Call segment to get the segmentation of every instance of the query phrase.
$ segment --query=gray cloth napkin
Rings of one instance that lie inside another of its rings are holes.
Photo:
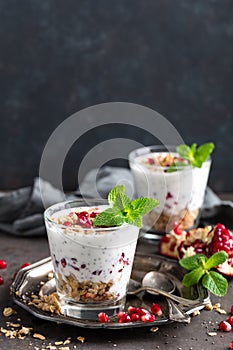
[[[43,195],[44,202],[49,206],[64,200],[64,194],[59,190],[55,188],[49,183],[42,179],[36,178],[32,187],[23,188],[7,193],[0,193],[0,231],[20,236],[37,236],[46,234],[43,217],[44,207],[41,197],[41,191]],[[111,167],[107,166],[100,169],[93,169],[87,174],[80,185],[78,190],[73,194],[67,196],[67,199],[75,198],[75,196],[89,197],[99,197],[106,198],[111,189],[118,184],[125,184],[126,192],[131,198],[135,197],[135,193],[132,175],[129,169],[118,167]],[[233,228],[233,203],[230,201],[223,201],[209,188],[207,188],[201,218],[201,224],[214,224],[221,222],[231,229]]]

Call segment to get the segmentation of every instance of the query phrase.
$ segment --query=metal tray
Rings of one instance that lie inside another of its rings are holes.
[[[146,292],[142,292],[136,296],[127,296],[126,301],[126,307],[130,305],[141,307],[149,308],[153,302],[159,303],[164,314],[160,317],[156,317],[156,321],[148,323],[140,322],[118,323],[116,318],[107,323],[101,323],[97,321],[82,320],[62,315],[55,315],[51,313],[42,311],[33,305],[28,304],[32,293],[38,294],[42,288],[41,281],[45,285],[49,280],[48,274],[54,271],[50,257],[37,262],[19,271],[11,287],[11,292],[14,302],[35,316],[45,320],[73,325],[81,327],[99,329],[97,328],[119,329],[137,327],[143,327],[147,326],[154,327],[173,322],[177,319],[173,313],[177,312],[176,307],[171,307],[171,304],[165,297],[152,295]],[[184,271],[177,262],[159,255],[148,256],[137,254],[135,257],[130,283],[134,285],[139,285],[145,273],[152,270],[159,271],[165,274],[174,281],[176,288],[174,293],[183,297],[197,301],[195,305],[189,308],[181,307],[185,316],[191,314],[197,310],[201,310],[210,300],[208,291],[200,285],[189,288],[184,287],[181,282],[184,274]],[[183,323],[188,321],[183,318]],[[48,290],[51,294],[54,290],[49,291],[49,287]]]

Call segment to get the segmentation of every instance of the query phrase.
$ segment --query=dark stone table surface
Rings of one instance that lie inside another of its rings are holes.
[[[0,327],[7,328],[5,324],[9,321],[14,322],[20,322],[22,325],[33,328],[33,332],[40,333],[47,337],[43,341],[32,337],[32,335],[27,336],[24,340],[7,338],[1,331],[0,336],[0,350],[34,349],[33,350],[49,349],[49,344],[53,345],[57,341],[63,341],[70,337],[70,344],[57,346],[57,349],[67,346],[66,350],[70,349],[97,350],[110,349],[129,350],[133,349],[138,350],[162,349],[203,350],[212,349],[210,350],[229,349],[229,343],[233,340],[233,336],[232,332],[226,333],[216,331],[216,335],[212,337],[207,334],[216,330],[220,321],[227,318],[233,302],[233,279],[229,278],[229,287],[227,295],[221,298],[216,297],[212,297],[212,303],[220,302],[223,309],[227,311],[228,315],[222,315],[214,311],[201,310],[200,315],[193,317],[190,324],[173,323],[165,325],[159,327],[158,331],[154,333],[150,330],[150,326],[141,328],[136,328],[120,330],[86,329],[68,325],[52,323],[52,322],[41,320],[30,314],[13,303],[12,298],[9,292],[9,287],[12,281],[13,275],[20,265],[28,261],[32,263],[49,255],[48,243],[46,238],[20,238],[1,233],[0,236],[0,259],[4,259],[8,262],[8,266],[6,270],[2,270],[0,274],[4,277],[5,283],[0,288]],[[145,239],[141,238],[138,243],[137,252],[142,252],[148,254],[154,254],[157,250],[157,245],[155,241]],[[12,307],[18,313],[10,317],[4,317],[2,313],[5,307]],[[86,338],[83,344],[76,338],[80,336]]]

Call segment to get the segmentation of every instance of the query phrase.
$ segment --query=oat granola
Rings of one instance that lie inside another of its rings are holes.
[[[61,274],[58,274],[58,288],[59,292],[65,295],[68,297],[78,301],[87,302],[111,300],[115,298],[115,294],[110,292],[113,282],[111,279],[108,283],[100,282],[95,282],[88,280],[89,281],[79,282],[73,274],[66,276],[66,280],[64,280]]]

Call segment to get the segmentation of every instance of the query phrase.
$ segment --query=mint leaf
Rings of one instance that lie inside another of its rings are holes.
[[[140,198],[133,200],[124,208],[124,212],[131,216],[142,216],[150,212],[153,208],[159,204],[159,201],[155,199],[144,197],[146,198]]]
[[[122,212],[117,209],[113,208],[109,208],[97,215],[93,222],[94,226],[118,226],[122,225],[125,221],[124,217],[122,213]]]
[[[214,144],[212,143],[207,143],[200,146],[199,147],[195,153],[195,158],[194,163],[198,165],[195,166],[201,167],[203,163],[207,160],[209,156],[212,152],[214,149]]]
[[[118,185],[111,190],[108,195],[108,201],[110,205],[119,209],[120,210],[121,210],[130,203],[130,198],[124,193],[125,191],[125,187],[122,185]]]
[[[169,167],[166,171],[167,173],[174,172],[180,170],[180,168],[182,168],[186,166],[187,166],[189,165],[183,162],[177,162],[175,163]]]
[[[226,279],[222,275],[217,272],[213,271],[211,271],[203,277],[202,282],[203,286],[208,289],[214,294],[217,296],[222,296],[226,294],[228,286],[228,283]]]
[[[190,147],[187,145],[182,144],[182,145],[177,146],[176,149],[176,150],[180,157],[184,158],[185,159],[190,160],[191,158],[192,151]]]
[[[142,227],[142,217],[136,217],[134,218],[126,217],[125,220],[126,223],[136,226],[140,228]]]
[[[211,256],[205,263],[204,267],[206,270],[210,270],[210,269],[215,267],[225,262],[228,258],[228,254],[224,251],[219,251]]]
[[[197,268],[201,266],[203,269],[203,263],[201,262],[204,262],[208,259],[202,254],[198,254],[185,258],[181,258],[183,259],[179,260],[179,264],[184,268],[188,270],[192,270]]]
[[[205,274],[205,272],[202,267],[197,267],[199,268],[196,268],[184,275],[182,282],[184,286],[189,287],[198,283],[203,275]]]
[[[158,200],[151,198],[140,198],[131,201],[129,197],[124,193],[125,189],[123,185],[120,185],[113,188],[110,192],[108,196],[108,200],[111,207],[97,215],[93,222],[93,226],[117,226],[121,225],[125,222],[134,225],[138,227],[142,227],[142,217],[149,212],[160,203]]]
[[[190,146],[186,145],[183,144],[176,147],[176,150],[180,157],[185,159],[189,161],[192,166],[201,168],[203,163],[206,161],[214,149],[214,147],[215,147],[213,143],[206,143],[202,145],[197,148],[197,146],[195,143]]]
[[[140,198],[133,200],[124,208],[123,213],[126,219],[125,219],[127,223],[132,224],[139,227],[142,227],[142,216],[143,216],[151,211],[154,207],[158,205],[159,203],[156,199],[148,198]]]

